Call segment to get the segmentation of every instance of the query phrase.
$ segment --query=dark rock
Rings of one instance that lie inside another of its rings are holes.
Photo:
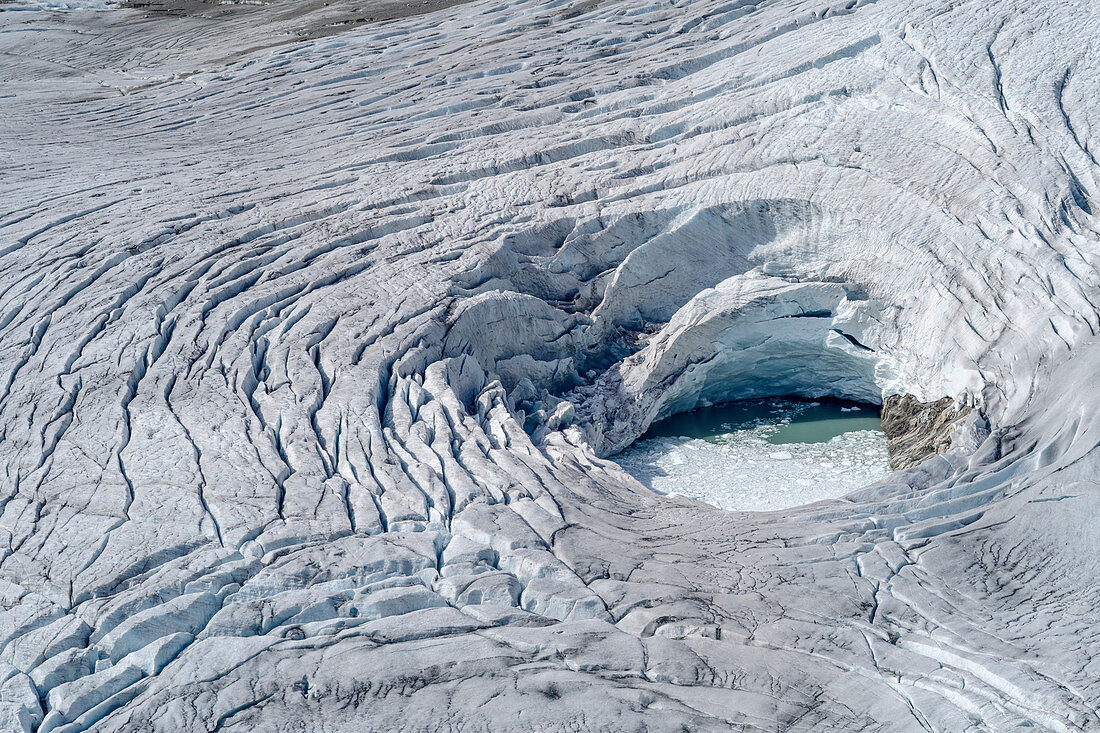
[[[970,408],[955,409],[953,400],[948,397],[925,403],[908,394],[887,396],[884,400],[882,411],[882,428],[887,438],[891,469],[898,470],[917,465],[932,456],[942,453],[950,447],[951,437],[955,424],[969,414]]]

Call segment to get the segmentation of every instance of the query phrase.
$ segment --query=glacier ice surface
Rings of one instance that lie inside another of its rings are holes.
[[[549,0],[416,5],[382,15],[351,0],[295,5],[273,4],[177,14],[139,10],[0,12],[0,731],[714,730],[1085,731],[1100,730],[1100,483],[1100,342],[1099,3],[1056,0]],[[629,445],[655,421],[701,404],[782,395],[879,401],[895,393],[972,408],[944,453],[833,500],[746,515],[651,492],[606,457]]]

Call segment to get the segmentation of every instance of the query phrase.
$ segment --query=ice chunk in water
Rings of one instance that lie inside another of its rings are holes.
[[[850,406],[822,405],[786,400],[772,400],[751,409],[752,420],[730,421],[729,416],[712,413],[695,422],[690,431],[683,428],[691,415],[676,417],[678,430],[690,435],[668,435],[659,424],[653,432],[664,437],[645,437],[615,458],[620,465],[656,492],[687,496],[727,510],[776,510],[842,496],[889,473],[885,435],[879,430],[866,428],[875,425],[874,418],[852,416],[846,420],[817,410],[854,412]],[[780,439],[784,434],[818,442],[791,442]],[[706,419],[713,419],[713,432],[706,431]]]

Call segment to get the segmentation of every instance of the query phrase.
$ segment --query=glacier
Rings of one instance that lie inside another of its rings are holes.
[[[79,731],[1100,730],[1100,403],[1099,52],[1100,6],[1081,0],[530,0],[408,3],[273,1],[266,5],[194,3],[183,10],[0,4],[0,731]],[[730,512],[648,490],[610,460],[658,419],[710,403],[783,395],[949,405],[953,425],[934,455],[840,498],[768,513]]]

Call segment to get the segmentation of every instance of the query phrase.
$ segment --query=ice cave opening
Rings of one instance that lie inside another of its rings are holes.
[[[644,484],[658,493],[687,496],[726,510],[745,511],[777,510],[843,496],[890,473],[886,437],[880,424],[880,406],[832,398],[777,397],[725,403],[680,413],[651,425],[647,433],[613,459]]]

